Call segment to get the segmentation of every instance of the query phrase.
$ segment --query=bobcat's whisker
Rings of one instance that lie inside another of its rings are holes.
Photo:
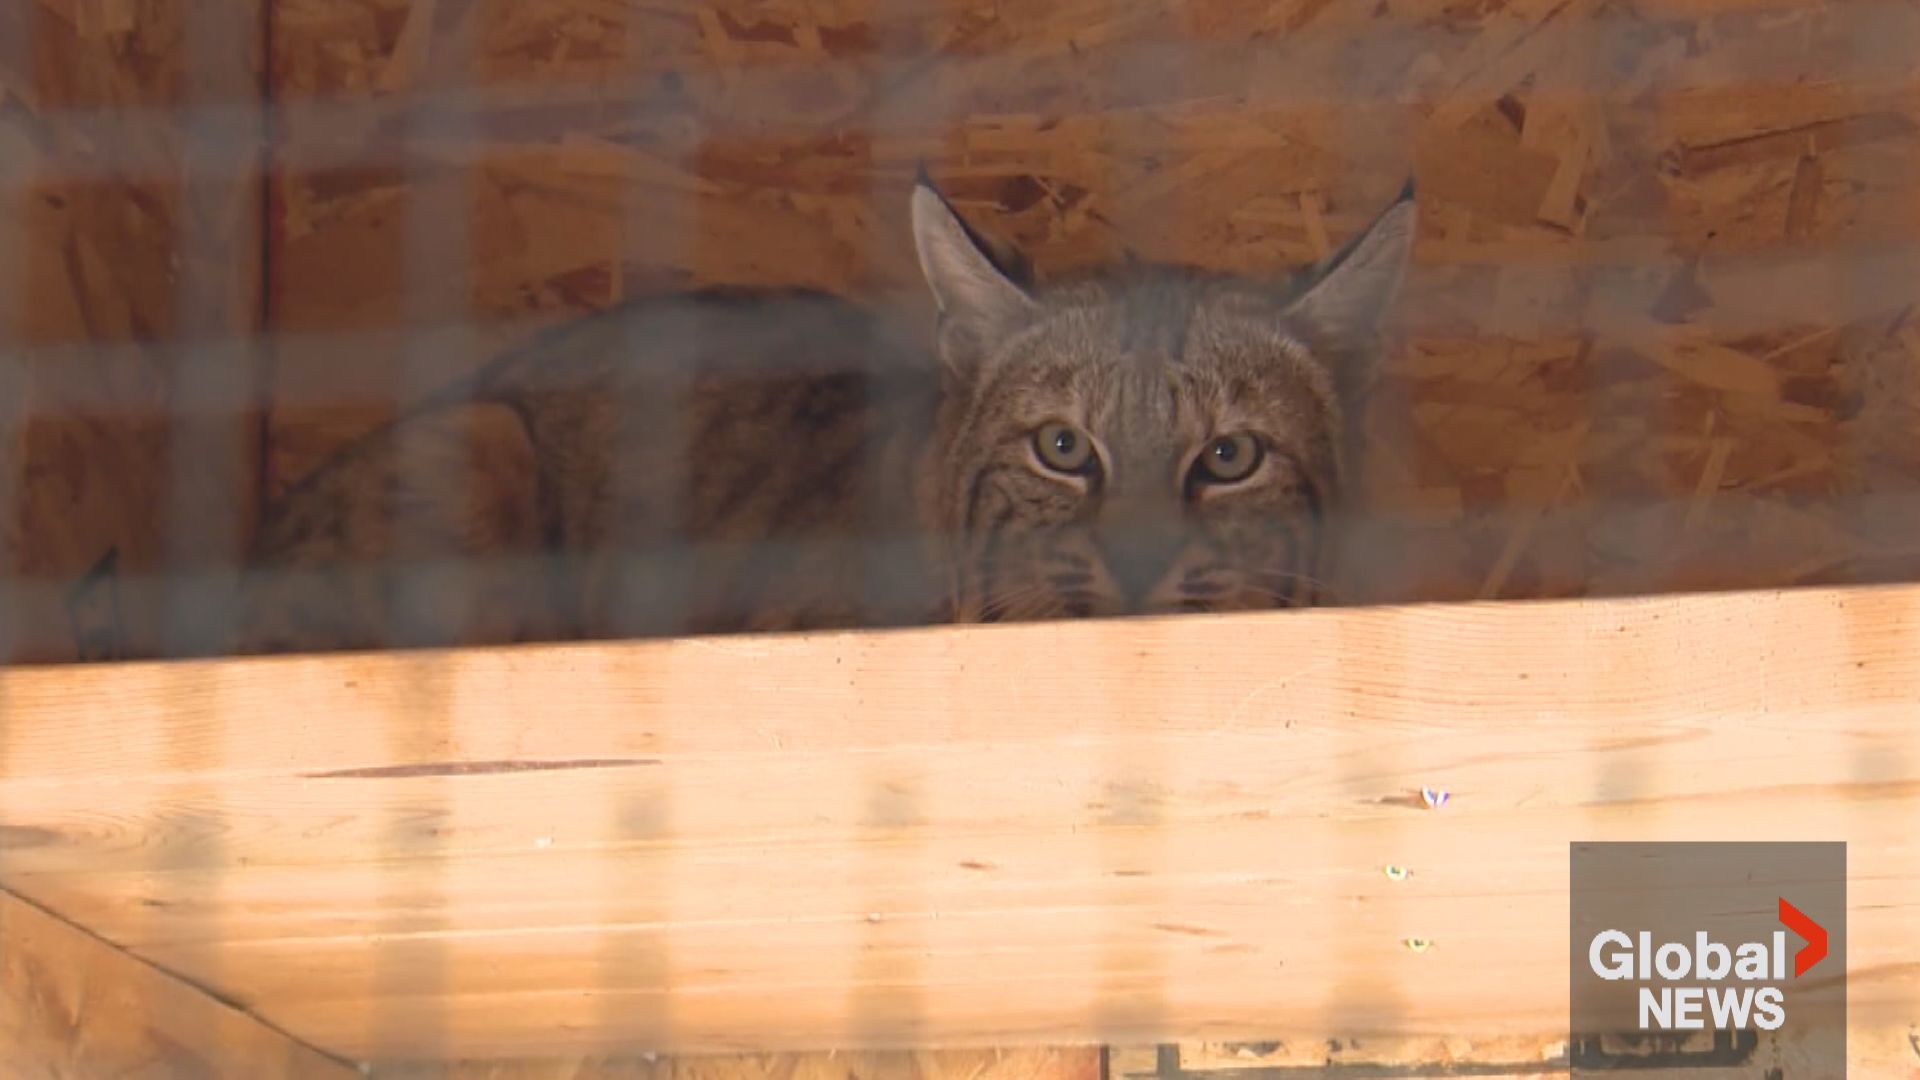
[[[1043,582],[1023,582],[1010,588],[990,593],[984,605],[985,622],[1024,621],[1047,618],[1060,613],[1066,607],[1059,594]],[[1035,604],[1036,599],[1043,603]]]

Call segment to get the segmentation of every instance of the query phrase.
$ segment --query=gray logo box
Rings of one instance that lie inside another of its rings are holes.
[[[1618,1076],[1639,1068],[1686,1077],[1694,1066],[1747,1066],[1753,1073],[1793,1080],[1836,1080],[1846,1075],[1846,847],[1841,842],[1665,843],[1577,843],[1570,844],[1570,1074],[1574,1077]],[[1825,934],[1825,956],[1812,940]]]

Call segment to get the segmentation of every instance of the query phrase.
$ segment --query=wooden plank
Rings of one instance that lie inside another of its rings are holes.
[[[1344,1038],[1324,1032],[1303,1032],[1245,1041],[1193,1042],[1109,1049],[1107,1080],[1335,1080],[1392,1077],[1402,1080],[1435,1080],[1470,1075],[1512,1080],[1564,1080],[1568,1075],[1564,1030],[1527,1037],[1477,1038],[1461,1035],[1416,1038]],[[1779,1080],[1783,1077],[1820,1074],[1805,1065],[1805,1053],[1788,1040],[1764,1035],[1742,1065],[1620,1068],[1622,1080],[1683,1076],[1714,1080]],[[1920,1025],[1858,1030],[1849,1034],[1847,1075],[1915,1080],[1920,1077]],[[1689,1053],[1703,1054],[1711,1049],[1711,1039],[1696,1038],[1681,1045]]]
[[[0,1073],[18,1080],[90,1080],[110,1076],[315,1080],[351,1080],[359,1070],[302,1044],[193,986],[141,961],[16,896],[0,892]]]
[[[1905,944],[1920,932],[1920,848],[1907,825],[1920,811],[1913,702],[1920,699],[1920,587],[1606,601],[1340,610],[1248,616],[6,672],[0,679],[0,816],[17,830],[3,873],[7,883],[330,1050],[373,1060],[759,1050],[1260,1038],[1275,1031],[1527,1037],[1565,1022],[1565,845],[1576,839],[1844,839],[1851,842],[1852,1018],[1870,1028],[1920,1020],[1920,971]],[[1420,807],[1422,786],[1453,792],[1442,813]]]

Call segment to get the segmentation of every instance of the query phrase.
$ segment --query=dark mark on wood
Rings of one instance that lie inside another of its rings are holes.
[[[1755,135],[1744,136],[1715,143],[1683,148],[1680,153],[1680,168],[1689,175],[1697,175],[1726,167],[1746,165],[1764,161],[1794,160],[1810,153],[1814,155],[1844,148],[1909,137],[1914,133],[1914,121],[1901,113],[1881,112],[1819,121]]]
[[[61,836],[52,830],[34,826],[0,825],[0,850],[25,849],[52,846],[59,842]]]
[[[1199,937],[1218,937],[1225,936],[1218,931],[1202,927],[1171,923],[1154,923],[1153,928],[1166,932]]]
[[[508,774],[599,769],[615,769],[660,765],[659,759],[627,758],[607,759],[511,760],[444,762],[334,770],[325,772],[302,774],[305,779],[393,779]]]

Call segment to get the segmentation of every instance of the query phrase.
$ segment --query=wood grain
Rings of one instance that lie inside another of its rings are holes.
[[[14,896],[0,892],[0,1072],[16,1080],[98,1080],[103,1077],[186,1077],[246,1080],[351,1080],[359,1071],[303,1045],[234,1008]]]
[[[1433,1080],[1470,1075],[1498,1077],[1502,1080],[1563,1080],[1568,1074],[1564,1031],[1525,1037],[1479,1038],[1458,1035],[1417,1038],[1343,1038],[1320,1032],[1302,1032],[1283,1037],[1278,1032],[1260,1041],[1179,1043],[1159,1046],[1113,1048],[1108,1051],[1108,1080],[1160,1080],[1168,1075],[1193,1080],[1339,1080],[1388,1076],[1408,1080]],[[1920,1078],[1920,1024],[1894,1028],[1856,1029],[1849,1033],[1847,1075],[1909,1080]],[[1680,1069],[1622,1069],[1619,1076],[1636,1077],[1695,1075],[1723,1080],[1780,1080],[1781,1076],[1823,1075],[1808,1064],[1805,1051],[1790,1040],[1762,1035],[1744,1064]],[[1686,1049],[1693,1054],[1710,1051],[1712,1040],[1695,1038]]]
[[[13,671],[0,676],[0,818],[9,824],[6,883],[311,1041],[354,1058],[512,1057],[1258,1038],[1275,1031],[1525,1038],[1564,1023],[1565,846],[1573,839],[1845,839],[1851,843],[1852,1019],[1879,1030],[1920,1019],[1920,970],[1906,945],[1920,929],[1920,850],[1905,824],[1920,813],[1920,759],[1911,742],[1920,682],[1920,589],[1896,587],[1634,600],[1366,609],[1240,617]],[[1453,793],[1444,812],[1420,808],[1422,786]]]

